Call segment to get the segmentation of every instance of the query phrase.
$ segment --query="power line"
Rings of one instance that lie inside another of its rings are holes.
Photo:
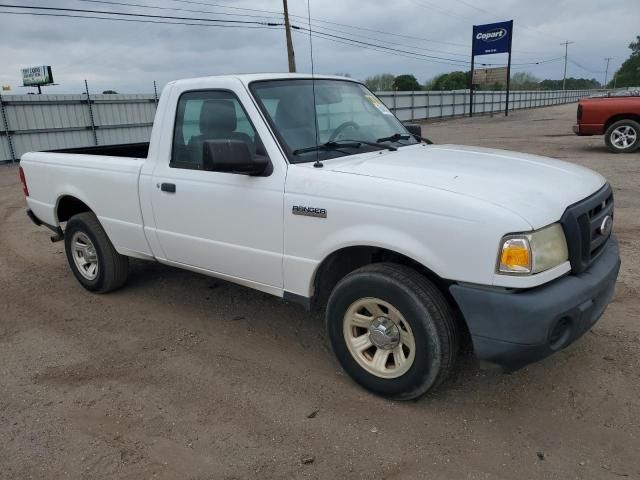
[[[85,15],[81,15],[31,12],[22,12],[4,11],[0,10],[0,14],[13,15],[23,15],[45,17],[59,17],[70,18],[91,19],[113,21],[154,24],[173,25],[180,25],[204,27],[215,28],[233,28],[256,29],[279,30],[282,25],[236,25],[218,24],[196,23],[192,23],[176,21],[147,20],[124,18],[104,17]]]
[[[605,73],[604,71],[600,71],[592,69],[585,67],[576,61],[570,58],[567,60],[572,64],[585,71],[589,73],[596,74],[601,74]]]
[[[52,14],[48,16],[54,16],[76,18],[89,18],[101,20],[115,19],[108,17],[89,16],[85,14],[94,14],[114,16],[124,16],[134,18],[140,23],[180,24],[176,21],[199,22],[210,22],[218,24],[247,25],[252,25],[268,27],[281,27],[282,23],[225,19],[199,18],[175,16],[167,16],[125,12],[51,7],[21,6],[0,4],[0,7],[31,10],[79,13],[83,15],[72,15]],[[388,53],[400,54],[437,63],[445,64],[460,67],[468,65],[469,61],[426,54],[389,47],[375,43],[367,42],[344,36],[336,35],[313,29],[309,29],[293,26],[295,28],[307,31],[316,36],[320,35],[327,39],[332,39],[342,43],[347,42],[351,45],[386,51]],[[115,4],[126,6],[146,6],[138,4],[129,4],[125,2],[118,2],[103,0],[93,0],[100,3]],[[527,62],[513,65],[535,65],[553,61],[557,59],[548,59],[532,62]],[[171,22],[153,21],[142,22],[139,17],[166,20],[172,20]],[[186,23],[181,24],[195,26],[201,23]],[[482,63],[483,66],[498,65],[493,63]],[[15,12],[1,12],[5,13],[17,13]],[[47,16],[42,13],[40,16]]]
[[[465,60],[461,60],[442,57],[414,52],[409,52],[402,50],[377,44],[373,44],[368,42],[323,32],[315,30],[311,30],[311,34],[320,34],[324,36],[341,40],[347,40],[356,44],[367,46],[371,46],[395,52],[408,53],[435,61],[437,60],[449,62],[457,64],[468,64],[469,62]],[[295,29],[309,32],[310,29],[298,26],[294,26]]]
[[[104,4],[123,6],[143,8],[149,9],[175,11],[183,11],[191,13],[203,13],[227,16],[239,16],[251,18],[274,18],[278,20],[282,20],[282,14],[278,17],[266,17],[263,15],[241,14],[222,12],[218,12],[207,10],[190,9],[186,8],[172,7],[167,7],[151,5],[104,0],[77,0],[81,2]]]
[[[378,44],[375,44],[354,39],[330,34],[316,30],[309,31],[309,29],[302,27],[294,26],[294,31],[306,32],[311,34],[316,37],[334,41],[334,42],[379,51],[390,54],[398,55],[410,58],[459,67],[468,67],[469,63],[467,60],[462,60],[439,57],[393,48]],[[534,65],[561,60],[562,56],[554,59],[548,59],[535,62],[519,63],[513,65]],[[498,65],[494,63],[478,63],[482,66],[487,66]]]
[[[469,61],[465,60],[461,60],[443,57],[407,51],[385,46],[378,44],[374,44],[351,38],[327,33],[316,30],[311,30],[311,34],[320,34],[330,38],[349,41],[361,45],[374,47],[394,52],[398,52],[406,54],[410,54],[434,61],[444,61],[459,65],[468,65]],[[536,62],[530,62],[515,64],[513,65],[526,65],[535,64],[558,60],[556,59],[549,59]],[[303,27],[295,26],[293,27],[299,30],[303,30],[308,32],[310,30]],[[484,66],[497,65],[494,63],[480,63]]]
[[[213,11],[209,10],[202,10],[172,7],[165,7],[153,5],[148,5],[136,3],[131,3],[118,1],[102,0],[77,0],[83,2],[123,6],[150,9],[176,11],[184,11],[192,13],[205,13],[219,15],[248,17],[261,18],[265,17],[261,15],[239,14]],[[318,28],[334,32],[367,39],[380,41],[383,43],[421,50],[466,58],[468,58],[468,53],[464,54],[453,52],[432,49],[399,43],[368,36],[360,34],[356,34],[333,28],[324,26],[318,26]],[[282,20],[279,16],[277,20]],[[293,15],[288,16],[293,17]]]
[[[495,14],[486,10],[471,4],[470,4],[463,0],[458,0],[459,2],[466,6],[475,10],[489,15],[494,16]]]
[[[434,39],[418,36],[402,34],[352,25],[348,24],[318,19],[312,19],[312,23],[319,23],[338,26],[353,29],[403,38],[423,41],[448,45],[465,48],[470,47],[466,44],[462,44]],[[238,10],[244,11],[265,13],[282,15],[282,12],[250,8],[236,7],[215,3],[203,2],[192,0],[169,0],[169,1],[181,3]],[[291,14],[289,16],[307,22],[307,17]]]
[[[354,37],[377,41],[381,43],[409,48],[416,50],[426,51],[431,52],[454,56],[458,56],[466,59],[470,55],[467,53],[460,53],[421,47],[417,47],[413,45],[408,45],[404,43],[400,43],[382,39],[375,37],[349,32],[342,30],[329,27],[323,26],[314,25],[315,28],[320,28],[327,31],[333,32],[340,33]]]
[[[332,25],[352,29],[395,37],[434,43],[469,49],[469,45],[419,36],[403,34],[342,23],[325,20],[316,18],[312,20],[312,25],[318,28],[332,29],[317,24]],[[265,13],[278,15],[282,15],[282,12],[242,7],[236,7],[215,3],[192,0],[168,0],[175,2],[205,6],[223,8],[244,11]],[[298,19],[307,21],[307,17],[298,15],[290,14],[290,18]],[[539,33],[529,27],[520,24],[520,28],[527,29],[538,35]],[[532,53],[537,55],[541,52],[527,52],[514,50],[514,53]],[[453,52],[449,52],[439,51],[431,49],[431,51],[453,55]],[[456,56],[469,56],[466,52],[465,54],[456,54]],[[452,16],[457,16],[451,12],[446,13]],[[458,17],[467,19],[468,17],[457,15]],[[353,36],[362,36],[352,33],[349,34]],[[470,6],[465,1],[461,3]],[[337,32],[341,34],[346,32]],[[386,40],[385,43],[391,43]],[[376,40],[381,41],[377,37]],[[491,13],[485,10],[486,13]],[[481,10],[480,8],[475,8]]]
[[[409,52],[407,54],[399,52],[392,52],[372,46],[357,45],[348,41],[338,40],[333,38],[322,36],[322,33],[311,34],[316,38],[330,41],[334,43],[353,46],[357,46],[362,49],[375,51],[379,52],[416,60],[420,60],[424,61],[425,59]],[[442,64],[449,65],[457,67],[461,67],[461,65],[447,62],[437,61],[433,61],[431,62]],[[292,32],[302,35],[308,35],[304,32],[296,29]]]
[[[280,26],[281,24],[266,22],[253,21],[230,19],[231,20],[219,19],[205,19],[189,17],[167,16],[156,15],[136,13],[117,12],[82,9],[77,9],[57,7],[24,6],[4,4],[0,4],[0,8],[8,8],[44,11],[58,11],[78,13],[85,13],[105,15],[111,15],[131,17],[138,17],[176,20],[197,21],[220,23],[243,24],[251,24],[271,26]]]
[[[281,16],[282,12],[277,11],[265,10],[251,8],[235,7],[221,4],[200,2],[195,1],[191,0],[169,0],[171,1],[179,3],[199,5],[206,6],[212,6],[214,7],[230,9],[243,11],[256,12],[275,14]]]

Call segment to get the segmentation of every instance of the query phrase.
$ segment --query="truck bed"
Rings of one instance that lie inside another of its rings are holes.
[[[87,205],[91,211],[95,212],[100,222],[119,253],[139,257],[151,256],[143,229],[143,222],[139,199],[138,184],[141,169],[145,162],[149,143],[90,147],[66,149],[49,152],[28,152],[21,157],[21,165],[28,180],[29,194],[27,201],[29,207],[41,222],[56,227],[60,225],[56,208],[65,196],[70,196]]]
[[[146,159],[149,148],[149,142],[144,142],[140,143],[134,143],[80,147],[52,150],[48,150],[45,152],[52,153],[78,154],[116,157],[120,157],[139,158]]]

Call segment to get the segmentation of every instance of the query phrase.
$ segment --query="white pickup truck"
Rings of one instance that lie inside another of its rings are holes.
[[[207,77],[168,83],[161,96],[149,144],[120,145],[27,153],[21,159],[20,174],[32,221],[56,231],[53,240],[64,240],[68,262],[75,277],[88,290],[108,293],[126,282],[129,257],[155,261],[224,279],[314,308],[325,308],[328,336],[341,366],[359,383],[377,394],[399,399],[416,398],[444,380],[454,365],[461,341],[469,338],[477,358],[513,370],[567,347],[592,327],[611,300],[620,264],[617,242],[612,234],[613,190],[601,175],[577,165],[532,155],[454,145],[435,145],[420,136],[420,126],[403,124],[362,83],[339,77],[275,74]]]

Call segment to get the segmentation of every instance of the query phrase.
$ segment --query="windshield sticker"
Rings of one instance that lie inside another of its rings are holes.
[[[391,111],[382,103],[379,99],[372,95],[365,95],[365,96],[370,103],[385,115],[392,115]]]

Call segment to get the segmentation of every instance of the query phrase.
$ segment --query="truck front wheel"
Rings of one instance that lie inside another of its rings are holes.
[[[82,286],[91,292],[105,293],[117,289],[125,283],[128,275],[128,257],[118,254],[95,215],[89,211],[75,215],[69,219],[65,231],[65,249],[68,262],[73,273]]]
[[[636,151],[640,146],[640,124],[634,120],[628,119],[623,119],[612,124],[607,130],[605,134],[605,142],[609,150],[614,153],[630,153]]]
[[[452,369],[458,350],[458,334],[454,315],[448,303],[439,290],[424,276],[406,266],[389,263],[381,263],[363,267],[349,274],[336,285],[329,299],[326,315],[328,335],[334,351],[344,370],[357,382],[370,391],[386,397],[402,400],[417,398],[442,382]]]

